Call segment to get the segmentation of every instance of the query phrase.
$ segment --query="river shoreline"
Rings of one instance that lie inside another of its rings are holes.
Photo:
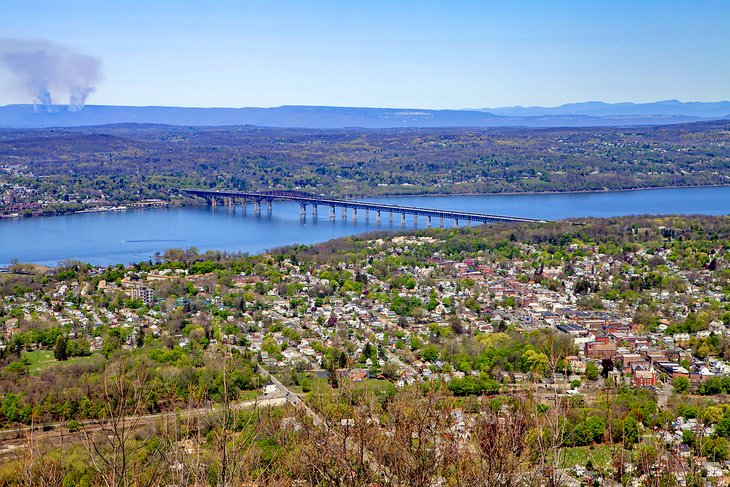
[[[426,228],[427,220],[408,218],[405,225],[396,219],[355,218],[350,214],[343,220],[338,213],[336,218],[302,216],[299,204],[291,201],[279,201],[272,212],[243,212],[240,206],[210,208],[202,199],[197,202],[174,200],[170,206],[157,208],[153,211],[134,211],[130,204],[128,210],[63,215],[69,218],[21,218],[0,220],[0,265],[17,260],[53,266],[66,259],[76,259],[94,264],[111,265],[141,261],[170,247],[257,253],[273,248],[299,244],[309,245],[342,237],[376,231],[397,231]],[[411,196],[407,198],[386,197],[370,201],[446,210],[476,212],[553,221],[583,218],[605,218],[635,215],[730,215],[730,186],[717,187],[662,188],[656,191],[574,192],[526,194],[522,193],[504,198],[495,198],[491,196],[509,196],[501,194],[435,197]],[[454,222],[447,220],[445,226],[453,226]]]
[[[404,198],[413,197],[449,197],[472,196],[478,197],[497,196],[541,195],[594,194],[617,193],[654,190],[681,189],[693,189],[730,187],[730,184],[716,184],[712,185],[702,185],[668,186],[638,187],[619,189],[579,190],[557,191],[536,191],[514,192],[486,193],[450,193],[392,194],[377,196],[346,198],[351,200],[364,199]]]
[[[664,186],[648,187],[637,187],[618,189],[581,190],[559,191],[534,191],[490,193],[426,193],[392,194],[373,196],[357,196],[350,198],[340,198],[348,200],[376,200],[392,198],[465,197],[517,196],[522,195],[530,195],[534,196],[547,195],[592,194],[601,194],[657,190],[678,189],[696,189],[730,187],[730,183],[711,185]],[[126,205],[120,205],[112,207],[91,207],[80,210],[68,212],[59,212],[36,215],[25,215],[17,213],[9,214],[0,214],[0,220],[63,216],[78,214],[99,213],[146,209],[151,208],[165,208],[205,206],[205,203],[195,204],[183,202],[160,201],[150,205],[140,202],[133,202]]]

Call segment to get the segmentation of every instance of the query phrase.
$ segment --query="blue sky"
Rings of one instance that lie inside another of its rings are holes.
[[[514,105],[550,105],[589,100],[641,102],[675,98],[685,101],[713,101],[730,99],[730,1],[557,1],[408,1],[386,0],[338,1],[196,1],[0,0],[0,37],[58,42],[102,59],[104,76],[88,103],[101,104],[201,106],[276,106],[286,104],[432,108],[488,107]],[[31,102],[26,96],[0,88],[0,104]]]

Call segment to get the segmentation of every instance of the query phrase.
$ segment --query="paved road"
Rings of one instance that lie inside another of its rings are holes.
[[[657,404],[660,409],[666,409],[668,402],[673,390],[673,388],[670,381],[666,381],[661,391],[657,395]]]
[[[259,368],[262,375],[270,380],[284,396],[289,403],[303,411],[312,419],[314,425],[328,431],[337,436],[342,437],[342,434],[338,431],[329,427],[327,423],[296,394],[292,392],[277,379],[259,364]],[[369,450],[360,451],[360,447],[357,445],[352,437],[346,437],[345,442],[346,448],[356,455],[362,454],[363,460],[376,475],[384,479],[387,483],[391,483],[391,475],[387,468],[379,463]]]
[[[385,354],[389,361],[393,362],[397,366],[404,369],[408,372],[413,376],[417,376],[418,374],[416,370],[411,366],[405,363],[394,353],[387,349],[383,349],[385,350]]]

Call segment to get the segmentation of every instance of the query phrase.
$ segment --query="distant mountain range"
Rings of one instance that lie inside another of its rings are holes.
[[[611,104],[602,102],[595,102],[572,103],[554,107],[525,107],[519,106],[495,108],[484,108],[479,110],[502,116],[539,116],[562,115],[582,115],[594,117],[615,117],[652,116],[663,115],[696,117],[716,119],[721,118],[727,118],[730,113],[730,102],[726,101],[714,102],[681,102],[677,100],[666,100],[649,103],[634,103],[628,102]]]
[[[730,118],[730,102],[682,102],[670,100],[644,104],[624,103],[610,104],[599,102],[574,103],[551,108],[539,107],[514,107],[453,110],[336,107],[318,106],[285,106],[269,108],[192,108],[180,107],[87,105],[81,110],[70,110],[65,106],[8,105],[0,108],[0,128],[34,128],[88,126],[124,123],[137,123],[200,126],[254,125],[276,127],[327,128],[464,127],[567,127],[661,125]]]

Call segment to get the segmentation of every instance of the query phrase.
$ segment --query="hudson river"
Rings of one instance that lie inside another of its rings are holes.
[[[241,208],[203,207],[132,210],[117,212],[76,214],[56,217],[25,218],[0,220],[0,266],[5,266],[14,259],[53,266],[63,259],[77,259],[99,265],[126,263],[148,259],[168,248],[183,248],[196,247],[202,250],[214,249],[254,253],[289,244],[310,244],[348,235],[377,230],[415,229],[412,217],[408,216],[405,226],[400,225],[400,215],[395,215],[390,225],[387,213],[383,213],[381,224],[376,224],[373,211],[367,223],[363,211],[359,211],[357,223],[351,220],[351,212],[343,222],[339,208],[334,220],[328,220],[328,207],[320,206],[318,219],[311,218],[311,209],[305,220],[300,220],[298,203],[274,202],[272,215],[264,207],[258,216],[250,204],[245,214]],[[597,193],[381,198],[369,200],[403,205],[479,212],[502,215],[532,217],[552,220],[586,216],[599,217],[646,214],[697,214],[720,215],[730,214],[730,187],[686,188]],[[421,217],[418,222],[420,228],[425,227],[425,218]],[[453,222],[446,220],[444,226],[452,226]]]

